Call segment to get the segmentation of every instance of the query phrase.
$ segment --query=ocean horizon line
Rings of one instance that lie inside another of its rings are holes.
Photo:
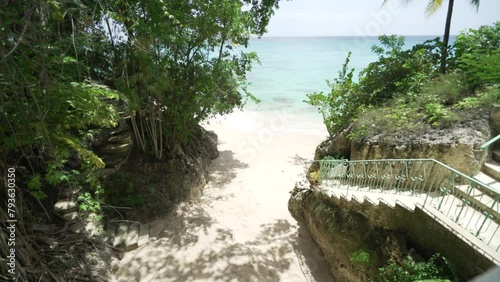
[[[359,38],[377,38],[380,36],[384,36],[382,35],[361,35],[363,36],[357,35],[295,35],[273,36],[269,36],[263,35],[265,36],[257,37],[253,37],[250,39],[272,39],[287,38],[292,39],[297,38],[295,39],[306,38]],[[427,35],[416,35],[408,34],[410,35],[405,35],[395,34],[399,36],[410,37],[442,37],[442,35],[431,34]],[[459,34],[450,34],[451,37],[455,37]]]

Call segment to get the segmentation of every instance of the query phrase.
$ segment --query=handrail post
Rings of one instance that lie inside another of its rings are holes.
[[[483,151],[480,159],[478,165],[473,173],[473,175],[477,175],[479,172],[486,158],[487,154],[487,149],[484,149]]]

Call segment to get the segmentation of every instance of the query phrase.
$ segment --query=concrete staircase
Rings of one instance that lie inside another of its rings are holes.
[[[105,101],[114,107],[120,117],[117,127],[110,129],[106,129],[105,135],[108,136],[101,146],[96,150],[99,157],[103,160],[106,165],[106,167],[99,172],[101,176],[106,176],[118,170],[127,160],[133,144],[132,131],[127,121],[130,117],[126,104],[123,101],[110,99]]]
[[[120,117],[118,124],[115,128],[105,130],[104,135],[107,137],[96,150],[98,155],[105,162],[106,167],[99,171],[100,176],[106,176],[116,171],[127,161],[132,145],[133,140],[132,131],[126,120],[130,118],[128,113],[128,109],[123,101],[109,99],[105,101],[114,107]],[[98,230],[101,230],[99,221],[92,214],[83,216],[78,210],[77,196],[80,192],[80,189],[67,188],[62,191],[59,196],[59,200],[54,205],[54,211],[57,216],[65,220],[69,230],[75,233],[85,233],[91,237],[101,235]],[[104,240],[110,245],[117,249],[124,252],[131,251],[149,242],[149,225],[133,221],[121,220],[112,220],[106,223]]]
[[[121,220],[112,220],[107,223],[106,230],[105,241],[113,247],[122,249],[125,252],[131,251],[149,242],[150,233],[149,232],[149,225],[133,221]]]
[[[101,176],[106,176],[118,170],[127,160],[133,144],[132,130],[128,122],[130,118],[129,112],[125,102],[118,100],[106,100],[107,103],[112,105],[120,116],[117,127],[108,130],[107,134],[108,138],[103,143],[97,150],[97,153],[107,166],[100,171]],[[106,223],[104,239],[108,244],[125,252],[133,250],[149,242],[149,225],[133,221],[123,220],[111,220]]]
[[[68,224],[73,232],[82,232],[81,227],[78,223],[81,221],[79,217],[78,209],[78,205],[76,200],[76,196],[79,191],[76,189],[72,189],[68,188],[63,191],[59,194],[59,199],[54,205],[54,211],[56,215],[64,219]]]
[[[396,214],[402,210],[413,212],[418,208],[423,211],[449,230],[458,235],[465,241],[475,248],[480,248],[485,255],[500,263],[500,237],[496,231],[500,229],[500,221],[496,220],[488,221],[483,227],[482,212],[481,206],[487,206],[491,207],[494,201],[488,194],[476,189],[471,193],[473,196],[472,204],[464,204],[464,198],[436,192],[413,195],[409,192],[401,192],[394,190],[383,190],[357,186],[341,185],[336,186],[329,182],[328,186],[321,185],[319,188],[320,192],[330,197],[334,197],[355,205],[361,205],[384,206],[393,209]],[[467,196],[469,187],[457,186],[455,191],[461,191]],[[496,219],[500,218],[500,207],[496,203],[494,207],[497,212]],[[495,186],[500,184],[496,181],[487,180]],[[477,176],[487,181],[484,175],[482,174]],[[480,230],[479,236],[473,236]],[[455,195],[460,195],[460,193],[455,193]]]
[[[489,185],[499,191],[500,191],[500,187],[499,183],[500,179],[500,150],[494,150],[491,155],[491,159],[484,163],[481,169],[481,172],[475,177],[484,183]]]
[[[376,206],[382,204],[394,208],[397,206],[401,207],[409,211],[413,211],[422,200],[420,197],[416,197],[409,195],[396,195],[394,190],[384,191],[373,189],[368,189],[367,187],[349,186],[346,185],[335,188],[320,186],[322,192],[330,197],[342,198],[347,201],[355,201],[358,203],[366,203]]]
[[[485,162],[482,167],[480,172],[473,178],[485,184],[486,184],[496,192],[500,194],[500,150],[494,150],[491,155],[491,159]],[[481,202],[488,206],[493,208],[496,212],[497,216],[495,221],[500,225],[500,206],[490,204],[494,201],[495,195],[490,192],[492,191],[476,191],[475,195],[478,197],[482,197]]]
[[[76,198],[80,191],[80,188],[70,188],[68,187],[62,191],[59,195],[59,199],[54,205],[54,213],[59,217],[65,220],[68,230],[74,233],[87,234],[87,236],[91,237],[99,235],[100,225],[101,225],[97,218],[96,214],[92,213],[88,214],[83,214],[79,213],[78,208],[78,203]]]
[[[125,220],[112,220],[106,223],[104,241],[118,250],[125,252],[131,251],[149,242],[150,234],[148,224],[142,224],[138,222]],[[100,235],[98,230],[99,222],[90,216],[86,216],[86,218],[82,218],[82,214],[78,213],[78,205],[75,197],[79,191],[68,189],[61,197],[61,199],[54,204],[54,212],[60,217],[67,221],[69,231],[76,233],[87,233],[90,237]]]

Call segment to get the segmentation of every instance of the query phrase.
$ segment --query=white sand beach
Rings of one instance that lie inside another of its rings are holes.
[[[304,161],[313,158],[315,148],[327,134],[320,121],[284,112],[244,112],[238,111],[228,116],[214,119],[205,125],[206,129],[215,131],[218,135],[220,156],[211,165],[209,183],[200,197],[180,206],[178,211],[168,218],[153,222],[151,232],[157,239],[134,251],[126,253],[115,276],[115,281],[283,281],[333,281],[320,250],[310,237],[306,229],[290,216],[287,207],[289,192],[305,169]]]

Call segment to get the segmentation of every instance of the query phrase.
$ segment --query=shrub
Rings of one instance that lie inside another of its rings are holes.
[[[368,251],[363,249],[361,249],[354,251],[351,255],[350,261],[357,263],[368,263],[371,261],[371,257],[369,252]]]
[[[404,36],[380,36],[379,39],[382,46],[373,46],[371,50],[379,56],[377,61],[370,64],[360,72],[360,90],[368,98],[364,99],[370,104],[375,105],[380,105],[398,95],[416,95],[427,80],[438,74],[440,47],[442,43],[438,39],[425,41],[424,43],[415,45],[414,47],[408,50],[403,50],[404,40]]]
[[[421,89],[422,90],[415,100],[417,102],[417,106],[424,109],[426,104],[433,103],[439,103],[445,105],[452,105],[456,103],[461,99],[467,95],[469,91],[465,82],[465,75],[460,71],[454,71],[440,76],[433,80]]]
[[[457,36],[454,46],[456,53],[455,57],[459,68],[463,70],[467,75],[467,80],[472,89],[476,89],[484,85],[500,83],[500,75],[498,71],[500,67],[500,21],[489,26],[485,25],[476,30],[469,29]]]
[[[500,83],[500,48],[489,52],[485,52],[477,51],[472,53],[464,54],[458,61],[460,66],[464,71],[467,75],[467,81],[469,84],[471,89],[475,89],[479,88],[484,85],[491,85]]]
[[[318,111],[322,114],[324,123],[330,135],[333,136],[338,131],[342,129],[359,111],[360,105],[362,104],[357,97],[356,84],[352,81],[354,69],[349,70],[348,66],[350,59],[351,52],[349,52],[344,64],[338,74],[338,78],[335,78],[333,82],[327,81],[328,86],[332,89],[326,96],[323,92],[318,93],[306,94],[309,100],[303,101],[311,105],[318,107]]]
[[[359,140],[366,136],[372,136],[380,134],[387,135],[398,132],[404,132],[407,134],[415,134],[425,130],[425,123],[420,122],[425,120],[425,114],[417,108],[404,103],[396,103],[390,107],[376,108],[371,108],[356,118],[355,124],[351,132],[347,137],[351,140]],[[391,140],[384,137],[384,141],[388,142]]]
[[[380,45],[372,46],[372,50],[379,58],[370,64],[359,73],[359,82],[353,82],[353,70],[348,69],[350,52],[337,78],[332,83],[328,82],[331,92],[327,94],[321,93],[308,94],[308,103],[318,107],[330,135],[342,130],[349,124],[355,123],[348,137],[357,140],[367,135],[409,132],[417,133],[429,125],[443,127],[448,126],[464,118],[453,112],[459,109],[470,109],[480,107],[487,107],[499,102],[500,66],[500,21],[492,26],[484,26],[477,30],[468,30],[457,37],[449,64],[450,68],[447,74],[441,75],[439,71],[442,42],[437,39],[426,41],[407,50],[403,49],[404,37],[392,35],[379,37]],[[480,90],[476,97],[469,97],[473,92]]]
[[[500,104],[500,86],[491,86],[482,91],[478,91],[475,96],[471,97],[467,97],[463,99],[456,104],[459,109],[472,109],[484,107],[488,107],[494,104]]]
[[[319,93],[307,94],[308,100],[304,102],[318,107],[318,111],[323,115],[323,119],[330,136],[341,130],[351,121],[373,107],[379,107],[391,102],[394,97],[401,97],[414,99],[428,80],[435,76],[438,72],[439,62],[440,43],[437,39],[424,42],[415,46],[409,50],[403,50],[404,42],[404,36],[379,36],[381,46],[376,45],[371,48],[378,56],[378,60],[370,64],[360,72],[358,84],[352,80],[354,69],[348,69],[351,53],[349,53],[337,78],[332,82],[326,81],[331,89],[329,94]]]
[[[311,184],[315,185],[319,184],[320,176],[320,172],[318,171],[313,171],[308,174],[308,180],[309,180]]]
[[[453,267],[448,260],[439,254],[434,254],[428,261],[416,262],[413,258],[409,257],[404,260],[401,265],[396,263],[391,258],[386,266],[379,268],[380,280],[386,282],[391,282],[395,281],[402,282],[412,282],[420,280],[433,279],[444,279],[444,281],[452,281],[456,279],[455,275],[453,273]]]
[[[426,105],[425,109],[426,113],[426,119],[428,123],[435,127],[440,126],[446,126],[450,125],[453,121],[458,121],[458,116],[447,108],[441,104],[437,103],[431,103]]]
[[[491,25],[485,25],[476,30],[472,29],[468,29],[463,32],[457,36],[453,46],[455,50],[455,54],[456,58],[461,58],[464,54],[468,54],[480,51],[484,52],[490,50],[494,50],[500,48],[500,21],[499,21]]]

